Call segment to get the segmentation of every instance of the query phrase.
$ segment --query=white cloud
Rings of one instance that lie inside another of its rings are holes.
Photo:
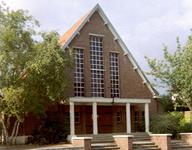
[[[183,6],[184,7],[187,9],[192,9],[192,1],[190,0],[182,0],[181,3]]]

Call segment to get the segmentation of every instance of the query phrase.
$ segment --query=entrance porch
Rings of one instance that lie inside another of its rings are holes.
[[[78,134],[90,134],[113,133],[129,133],[139,131],[144,131],[142,130],[143,128],[145,132],[149,132],[149,103],[152,101],[149,99],[125,99],[95,98],[70,98],[70,135],[72,136]],[[143,123],[144,127],[142,128]]]

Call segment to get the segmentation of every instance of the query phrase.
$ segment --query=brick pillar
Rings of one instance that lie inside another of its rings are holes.
[[[83,147],[84,149],[85,150],[91,150],[91,142],[92,138],[90,137],[72,137],[72,145],[78,147]]]
[[[189,144],[190,145],[192,145],[192,133],[180,133],[181,139],[183,141]]]
[[[171,138],[172,134],[150,134],[151,138],[151,141],[155,143],[157,146],[163,150],[171,150]]]
[[[120,148],[120,150],[133,150],[133,135],[116,135],[114,136],[113,137],[115,142]]]

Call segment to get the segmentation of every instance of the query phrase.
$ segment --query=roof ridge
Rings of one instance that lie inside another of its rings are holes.
[[[107,26],[108,26],[110,31],[111,31],[115,38],[119,43],[124,52],[124,55],[128,55],[127,56],[133,65],[135,70],[137,70],[138,73],[142,79],[144,84],[146,84],[149,89],[152,93],[154,97],[158,95],[158,94],[151,85],[149,81],[142,70],[133,56],[121,38],[109,20],[103,11],[99,4],[96,4],[96,5],[92,10],[87,13],[82,17],[60,38],[60,43],[62,46],[64,50],[70,43],[78,33],[93,14],[97,11],[99,11],[98,12],[104,21]]]

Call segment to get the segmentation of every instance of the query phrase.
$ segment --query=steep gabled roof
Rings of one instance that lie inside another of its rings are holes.
[[[69,43],[67,42],[72,40],[70,40],[71,38],[75,33],[87,17],[88,16],[90,12],[88,12],[88,13],[80,18],[66,33],[65,31],[65,34],[60,38],[59,43],[63,46],[67,43]]]
[[[63,49],[67,48],[68,46],[74,38],[80,31],[84,25],[88,22],[92,15],[97,11],[104,21],[105,25],[107,25],[109,29],[112,33],[115,39],[119,44],[123,50],[124,51],[124,55],[127,56],[133,65],[135,70],[136,70],[142,79],[144,84],[146,84],[149,89],[155,98],[158,96],[158,92],[153,88],[143,72],[136,61],[127,47],[120,37],[119,35],[109,20],[103,11],[99,4],[97,4],[92,10],[82,17],[60,38],[60,43],[63,47]]]

